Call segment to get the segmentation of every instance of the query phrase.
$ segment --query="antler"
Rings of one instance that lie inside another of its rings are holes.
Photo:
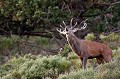
[[[86,20],[81,22],[81,23],[79,24],[84,23],[82,27],[80,28],[75,28],[77,24],[77,21],[73,27],[72,26],[73,17],[70,22],[70,27],[67,27],[67,26],[63,20],[64,27],[65,25],[65,28],[60,25],[61,28],[65,30],[62,31],[61,29],[57,29],[58,32],[64,34],[68,33],[66,32],[70,30],[74,32],[75,32],[79,30],[85,29],[87,26],[87,22],[86,24],[87,18]]]
[[[72,27],[73,17],[70,22],[70,29],[72,29]]]
[[[62,21],[65,27],[67,26],[64,21]]]
[[[61,29],[57,29],[58,32],[62,34],[66,34],[67,32],[67,26],[65,22],[63,21],[62,21],[65,27],[65,29],[61,24],[60,27],[65,30],[62,31]]]
[[[86,24],[87,18],[86,20],[81,22],[82,23],[84,23],[82,27],[80,28],[74,28],[73,31],[74,32],[75,32],[79,30],[85,29],[87,26],[87,22]],[[75,23],[74,27],[77,25]]]
[[[63,31],[61,29],[57,29],[58,32],[62,34],[66,34],[67,33],[66,28],[67,30],[66,26]],[[62,28],[63,28],[61,25],[59,26]]]
[[[72,27],[75,28],[78,23],[76,22],[74,26]]]
[[[83,27],[80,28],[85,29],[87,27],[87,23],[85,22],[89,19],[85,19],[87,20],[83,21],[84,24]]]

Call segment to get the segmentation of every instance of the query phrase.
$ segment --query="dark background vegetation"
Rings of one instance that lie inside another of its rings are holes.
[[[120,4],[119,0],[29,0],[1,0],[0,3],[0,34],[3,35],[9,35],[13,34],[18,35],[25,35],[38,36],[50,38],[54,38],[52,37],[55,36],[58,38],[60,38],[58,35],[57,31],[56,33],[56,28],[61,24],[63,20],[68,23],[72,17],[73,19],[74,17],[74,22],[78,22],[79,23],[83,20],[88,19],[88,31],[85,31],[79,34],[84,36],[84,33],[93,32],[98,34],[102,32],[108,33],[111,32],[119,32],[120,30],[120,21],[119,23],[120,17]]]
[[[118,0],[0,0],[0,79],[85,79],[118,79],[120,78],[119,73],[120,75],[120,41],[120,1]],[[87,22],[87,28],[76,33],[74,34],[79,38],[81,38],[87,40],[91,40],[105,43],[109,45],[113,51],[113,61],[110,63],[103,64],[99,66],[97,66],[96,62],[93,58],[93,60],[89,60],[87,66],[88,70],[82,70],[81,67],[81,63],[77,56],[70,49],[64,36],[59,34],[56,30],[56,28],[60,28],[60,25],[64,25],[62,23],[63,20],[68,26],[72,17],[73,19],[73,23],[74,25],[77,21],[78,23],[78,27],[82,26],[81,22],[87,19],[86,24]]]

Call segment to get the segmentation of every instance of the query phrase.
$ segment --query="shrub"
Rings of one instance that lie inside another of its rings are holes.
[[[110,33],[110,34],[106,36],[104,35],[100,35],[101,40],[104,42],[110,42],[114,41],[115,42],[119,42],[120,38],[120,36],[117,34],[113,32],[114,33]]]
[[[89,34],[87,34],[87,37],[86,35],[85,40],[91,40],[91,41],[95,39],[95,37],[93,33]]]
[[[113,59],[116,59],[116,57],[120,57],[120,47],[118,47],[118,48],[111,51],[113,52],[112,55],[113,55]]]
[[[94,73],[93,69],[90,69],[84,70],[83,69],[81,70],[71,72],[68,74],[64,74],[59,76],[58,79],[92,79],[94,77]]]
[[[36,44],[41,45],[48,45],[49,42],[47,38],[40,37],[36,37],[35,42]]]
[[[60,55],[64,57],[68,57],[69,52],[70,50],[70,46],[67,44],[66,44],[63,49],[64,49],[64,50],[60,52]]]
[[[11,48],[12,44],[13,44],[13,40],[11,38],[3,37],[2,37],[0,41],[0,49],[3,50],[4,48],[8,48],[6,49]]]
[[[108,42],[109,40],[108,36],[100,35],[100,39],[104,42]]]
[[[97,71],[95,77],[93,78],[98,79],[119,79],[120,77],[119,73],[120,75],[120,61],[119,63],[120,59],[120,55],[119,57],[115,57],[117,58],[112,62],[110,63],[106,63],[97,67],[96,70]]]
[[[22,79],[34,79],[32,78],[36,79],[39,78],[52,77],[50,78],[55,77],[57,77],[60,73],[64,73],[68,71],[68,70],[71,66],[71,62],[64,57],[58,56],[60,55],[48,56],[50,57],[44,56],[36,56],[32,55],[28,54],[30,55],[25,55],[24,57],[14,58],[10,60],[10,61],[5,64],[1,66],[0,65],[0,70],[1,74],[0,75],[2,78],[9,79],[16,79],[14,78],[18,77]]]

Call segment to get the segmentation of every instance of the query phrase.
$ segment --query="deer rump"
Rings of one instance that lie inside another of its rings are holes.
[[[112,50],[106,45],[105,44],[96,42],[83,40],[79,40],[79,42],[75,43],[76,42],[72,43],[74,42],[70,43],[74,45],[70,45],[70,46],[73,51],[74,52],[79,56],[82,61],[84,59],[82,58],[91,59],[96,58],[97,59],[97,63],[100,64],[106,62],[108,62],[112,60],[111,56],[112,54]]]

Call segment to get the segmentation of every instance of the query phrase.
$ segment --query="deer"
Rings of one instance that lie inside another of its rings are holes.
[[[65,35],[68,43],[72,51],[77,54],[78,58],[80,58],[80,59],[82,63],[82,68],[85,69],[86,69],[87,59],[91,59],[96,58],[96,60],[98,64],[102,64],[106,62],[106,63],[111,61],[112,59],[112,49],[107,45],[106,44],[93,41],[88,41],[83,39],[79,39],[74,33],[81,30],[85,29],[87,26],[86,20],[81,22],[82,24],[83,22],[83,26],[81,28],[75,27],[77,26],[77,22],[73,25],[72,23],[73,19],[73,17],[70,22],[70,25],[66,25],[66,24],[63,20],[64,28],[61,24],[59,29],[58,27],[56,30],[61,34]]]

